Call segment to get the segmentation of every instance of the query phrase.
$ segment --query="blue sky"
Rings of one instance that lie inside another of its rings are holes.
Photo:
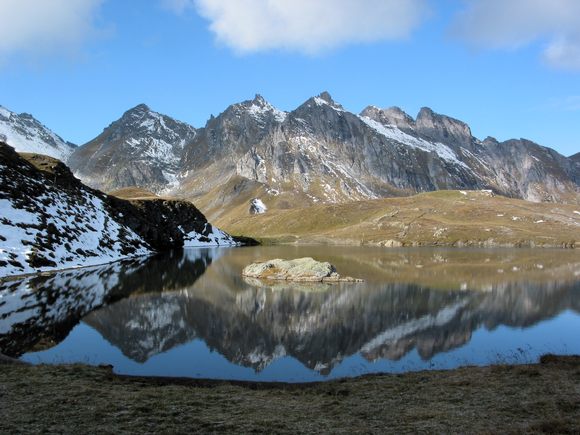
[[[291,110],[310,97],[326,90],[347,109],[357,113],[369,104],[385,107],[398,105],[414,117],[422,105],[468,122],[479,139],[490,135],[500,139],[525,137],[569,155],[580,151],[580,31],[576,30],[580,17],[579,2],[566,0],[534,0],[531,9],[521,0],[405,0],[403,8],[397,6],[402,0],[295,0],[292,10],[271,7],[280,0],[53,0],[50,17],[25,5],[37,0],[0,0],[0,16],[13,17],[14,28],[0,31],[0,102],[15,112],[29,112],[66,139],[82,145],[128,109],[143,101],[153,109],[201,128],[210,115],[222,112],[229,104],[252,98],[258,92],[280,109]],[[55,22],[54,29],[38,29],[38,20]],[[78,4],[79,11],[70,12],[72,3]],[[1,32],[11,31],[11,39]]]

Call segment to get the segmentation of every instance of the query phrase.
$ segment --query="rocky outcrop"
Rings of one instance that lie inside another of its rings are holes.
[[[203,214],[191,203],[184,201],[171,201],[160,199],[126,201],[84,186],[63,163],[50,157],[32,154],[20,155],[5,143],[0,143],[0,205],[3,213],[0,219],[0,277],[64,268],[99,264],[117,260],[124,257],[146,255],[153,252],[186,246],[238,245],[240,242],[210,225]]]
[[[472,151],[475,140],[472,135],[469,127],[466,123],[444,115],[437,114],[429,108],[424,107],[420,110],[415,123],[415,127],[417,132],[436,141],[450,146],[456,150],[463,146]]]
[[[393,125],[402,130],[412,130],[415,126],[415,122],[413,118],[398,107],[393,107],[385,109],[381,109],[374,106],[369,106],[363,110],[360,115],[363,117],[367,117],[384,125]]]
[[[253,263],[245,267],[242,273],[243,277],[271,280],[276,280],[302,282],[362,282],[362,280],[349,277],[341,277],[337,272],[335,267],[327,262],[319,262],[310,257],[289,260],[275,259],[264,262]]]

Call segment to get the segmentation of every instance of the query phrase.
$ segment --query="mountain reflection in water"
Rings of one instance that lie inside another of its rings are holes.
[[[172,356],[183,358],[183,349],[192,343],[203,343],[200,353],[190,356],[192,360],[222,356],[233,366],[252,368],[254,378],[276,361],[296,362],[320,375],[328,375],[346,359],[358,357],[367,362],[402,360],[415,352],[425,365],[437,355],[462,347],[469,347],[474,332],[484,329],[500,335],[499,326],[528,328],[567,313],[580,325],[580,257],[575,251],[521,250],[439,250],[435,249],[391,250],[370,248],[302,247],[260,247],[239,249],[187,250],[147,259],[117,263],[97,268],[73,270],[0,284],[0,352],[32,361],[85,361],[88,356],[68,346],[70,332],[91,330],[91,340],[104,340],[122,353],[114,361],[98,360],[119,366],[119,357],[142,369],[162,357],[165,363],[151,370],[151,374],[172,375]],[[241,268],[256,259],[293,258],[307,255],[334,263],[341,274],[365,278],[365,283],[313,284],[268,283],[241,278]],[[230,377],[229,373],[199,372],[199,366],[188,375],[207,377]],[[580,353],[580,343],[564,343],[562,351]],[[547,348],[555,337],[544,334]],[[292,379],[292,373],[287,373],[280,380]]]

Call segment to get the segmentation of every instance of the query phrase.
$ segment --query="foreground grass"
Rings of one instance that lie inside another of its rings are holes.
[[[364,377],[323,383],[297,385],[122,377],[112,374],[110,369],[84,366],[54,366],[0,365],[0,433],[41,432],[122,433],[173,432],[285,432],[292,433],[315,432],[462,432],[511,433],[531,432],[580,433],[580,357],[546,357],[539,364],[516,366],[469,367],[450,371],[437,371]]]

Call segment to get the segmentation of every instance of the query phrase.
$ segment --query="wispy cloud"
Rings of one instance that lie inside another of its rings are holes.
[[[215,34],[218,41],[241,53],[247,53],[279,49],[302,52],[311,54],[348,44],[384,40],[394,40],[407,37],[426,17],[428,9],[428,0],[233,0],[162,0],[166,6],[179,13],[194,6],[201,15],[210,21],[210,30]]]
[[[103,0],[0,0],[0,58],[5,58],[9,55],[26,53],[30,55],[62,53],[67,51],[74,50],[81,46],[96,30],[94,23],[95,16]]]
[[[580,70],[580,1],[576,0],[464,0],[465,7],[458,15],[453,27],[453,33],[457,36],[476,46],[485,48],[516,49],[536,41],[545,41],[542,57],[547,64],[556,68],[575,70]]]

